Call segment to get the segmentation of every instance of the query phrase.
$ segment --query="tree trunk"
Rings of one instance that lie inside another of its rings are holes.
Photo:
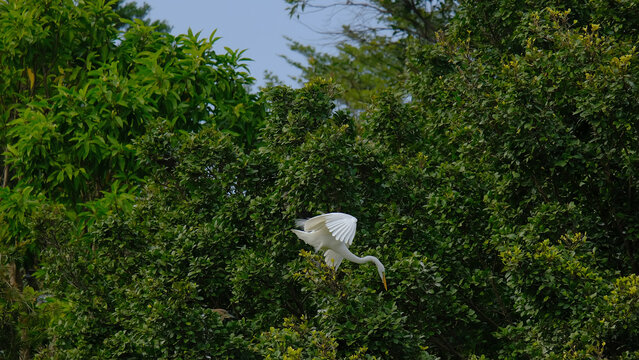
[[[14,260],[9,265],[9,285],[13,288],[21,295],[23,290],[22,274],[21,270]],[[24,325],[20,331],[20,343],[19,360],[30,360],[31,358],[30,348],[28,344],[28,336],[27,327]],[[9,182],[9,166],[5,163],[3,167],[2,184],[3,187],[7,187]],[[22,320],[19,314],[16,324],[22,323]]]
[[[22,294],[23,287],[22,272],[14,260],[9,265],[9,283],[11,287],[15,289],[18,293]],[[27,327],[24,323],[20,332],[20,343],[19,360],[31,360],[30,346],[29,348]],[[24,321],[19,314],[16,325],[20,324]]]
[[[6,161],[6,156],[4,156],[3,163],[3,180],[2,185],[3,187],[7,187],[8,186],[9,176],[9,166]],[[4,151],[5,152],[9,151],[8,150],[8,145],[6,145]]]
[[[27,330],[28,329],[24,328],[21,331],[21,347],[19,357],[20,360],[31,360],[31,357],[30,348],[27,341],[28,339],[27,334]]]
[[[9,264],[9,280],[10,286],[21,291],[22,291],[22,278],[21,278],[19,269],[16,263],[14,261]]]

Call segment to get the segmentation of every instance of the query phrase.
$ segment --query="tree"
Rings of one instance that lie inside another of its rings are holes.
[[[145,2],[140,6],[134,1],[123,4],[124,0],[117,0],[113,2],[112,8],[120,18],[130,20],[139,19],[143,21],[146,25],[154,27],[159,32],[170,32],[171,26],[164,20],[156,20],[150,21],[147,17],[151,10],[151,6]],[[126,22],[121,22],[116,26],[120,29],[127,27]]]
[[[288,9],[291,16],[295,15],[299,16],[306,11],[331,11],[335,13],[343,11],[348,11],[360,18],[353,18],[353,23],[343,26],[341,31],[333,32],[353,39],[360,37],[363,41],[373,34],[388,34],[402,38],[411,37],[416,38],[428,43],[436,41],[435,33],[450,21],[454,15],[457,3],[453,1],[411,0],[392,1],[382,0],[358,1],[337,1],[329,3],[321,3],[310,0],[284,0],[289,4]]]
[[[39,357],[80,358],[348,358],[483,359],[487,358],[630,359],[639,357],[639,278],[636,273],[637,213],[637,101],[636,20],[604,5],[608,2],[569,3],[509,2],[496,0],[481,4],[461,3],[456,16],[434,43],[412,42],[407,54],[405,81],[373,98],[365,110],[355,116],[335,103],[340,87],[329,79],[314,79],[298,90],[279,85],[265,90],[260,98],[226,97],[256,111],[236,120],[252,132],[229,131],[227,112],[213,112],[205,123],[187,121],[192,117],[170,117],[172,85],[154,88],[159,70],[125,79],[152,93],[148,123],[127,146],[144,181],[134,191],[105,191],[102,196],[76,204],[77,210],[59,203],[66,197],[53,197],[46,183],[4,189],[13,218],[6,220],[6,232],[25,234],[23,244],[38,244],[38,280],[48,292],[22,291],[29,296],[48,295],[22,325],[1,328],[28,330],[30,340],[43,328],[50,336],[32,347]],[[350,213],[359,219],[355,252],[376,255],[386,266],[388,292],[383,289],[374,268],[344,262],[336,273],[291,232],[295,218],[336,211]],[[173,72],[182,56],[198,53],[197,48],[180,53],[179,40],[158,34],[145,44],[175,61],[162,64],[162,74],[175,74],[161,85],[182,79]],[[128,29],[120,51],[134,59],[132,75],[147,68],[152,52],[133,52],[147,37],[135,35],[146,26]],[[504,17],[499,34],[492,31],[487,9],[493,9]],[[243,79],[229,63],[226,80],[232,85]],[[74,107],[89,114],[102,108],[102,101]],[[228,310],[235,318],[219,317],[219,307]],[[41,112],[45,118],[62,104]],[[629,12],[636,5],[618,4]],[[230,61],[233,54],[216,55]],[[201,94],[198,87],[185,95]],[[28,139],[26,131],[14,139]]]
[[[267,96],[270,112],[261,136],[262,147],[248,153],[232,143],[232,138],[211,126],[187,133],[162,129],[146,134],[138,144],[141,163],[147,163],[154,172],[130,212],[115,212],[88,228],[86,234],[46,235],[52,231],[42,227],[38,236],[54,240],[44,258],[45,283],[50,284],[56,298],[64,299],[66,314],[51,330],[55,336],[55,350],[63,357],[76,358],[137,356],[163,358],[219,356],[258,358],[272,342],[278,342],[280,329],[268,329],[284,321],[297,324],[303,316],[317,314],[307,320],[318,332],[313,335],[320,343],[308,352],[343,357],[354,355],[427,356],[417,331],[400,312],[392,296],[385,296],[376,272],[342,264],[351,274],[338,281],[330,269],[316,265],[318,256],[299,256],[304,243],[290,239],[291,220],[301,212],[314,213],[320,209],[350,211],[369,224],[374,224],[375,214],[357,208],[381,195],[375,181],[380,179],[380,165],[376,147],[356,137],[349,114],[333,111],[333,85],[315,81],[296,91],[282,86],[270,90]],[[227,309],[237,318],[223,322],[212,310],[218,307]],[[363,241],[361,246],[381,256],[379,241]],[[418,266],[417,260],[398,267]],[[423,278],[433,282],[430,271]],[[328,309],[327,318],[317,310]],[[61,258],[76,259],[69,264]],[[378,330],[370,334],[372,325]]]
[[[493,325],[494,347],[484,347],[481,353],[487,356],[545,358],[633,358],[638,348],[629,345],[637,335],[623,314],[637,301],[631,290],[636,282],[636,197],[636,101],[637,64],[635,60],[636,20],[616,15],[620,8],[609,8],[602,2],[577,3],[551,2],[559,9],[540,7],[539,2],[493,2],[462,4],[457,17],[435,46],[416,47],[410,62],[412,99],[431,130],[425,137],[435,144],[436,152],[460,169],[471,172],[483,182],[469,188],[483,203],[486,228],[473,231],[474,242],[490,261],[467,269],[475,272],[472,285],[484,284],[483,292],[495,289],[498,306],[477,308],[486,322]],[[469,304],[482,304],[462,287],[456,292],[469,299]],[[487,16],[499,16],[503,22],[487,21]],[[466,215],[455,222],[468,222]]]
[[[0,4],[0,26],[2,30],[2,79],[0,104],[2,116],[0,131],[3,175],[0,191],[0,238],[3,287],[2,309],[8,312],[2,323],[2,357],[17,358],[18,348],[22,358],[27,358],[45,341],[43,329],[29,325],[47,313],[39,313],[38,291],[42,285],[36,278],[40,255],[50,244],[32,236],[31,222],[50,207],[62,206],[74,225],[69,228],[80,233],[86,231],[86,226],[112,211],[126,210],[149,172],[136,158],[135,141],[159,126],[174,131],[193,131],[207,124],[232,134],[237,143],[246,147],[255,146],[255,131],[261,124],[262,108],[255,95],[249,94],[245,87],[254,81],[248,76],[240,50],[219,54],[211,48],[216,39],[213,35],[206,40],[193,33],[174,37],[139,19],[132,20],[119,17],[116,8],[133,17],[144,17],[149,7],[136,8],[133,3],[120,8],[120,2],[70,1],[43,2],[36,1],[11,1]]]
[[[402,75],[406,58],[405,50],[410,40],[426,43],[433,43],[436,39],[434,34],[450,21],[457,5],[457,1],[386,1],[382,0],[364,1],[341,1],[326,3],[304,0],[287,0],[289,15],[300,17],[306,12],[345,13],[351,14],[352,23],[345,25],[339,30],[326,30],[325,34],[334,38],[338,38],[335,55],[319,52],[312,47],[290,40],[290,48],[306,58],[307,64],[287,59],[289,63],[301,70],[302,74],[297,80],[304,82],[317,77],[332,78],[344,88],[338,101],[350,108],[360,110],[364,109],[372,96],[393,85]]]

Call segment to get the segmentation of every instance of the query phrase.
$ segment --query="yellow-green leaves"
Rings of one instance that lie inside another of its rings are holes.
[[[27,68],[27,74],[29,81],[29,89],[32,90],[33,90],[34,85],[35,81],[35,76],[32,69],[31,68]]]

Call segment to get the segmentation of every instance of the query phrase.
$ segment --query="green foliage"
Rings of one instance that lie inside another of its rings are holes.
[[[339,282],[335,273],[318,257],[312,257],[310,253],[304,251],[303,256],[309,259],[312,266],[292,275],[302,283],[302,292],[313,294],[309,298],[312,308],[317,309],[315,319],[324,331],[339,339],[338,343],[347,353],[342,357],[358,354],[363,343],[371,353],[380,356],[420,358],[421,350],[418,346],[420,339],[406,328],[407,318],[401,314],[393,300],[384,298],[384,294],[377,290],[369,288],[370,284],[380,285],[375,279],[376,273],[369,267],[358,267],[353,271],[343,270],[344,276]]]
[[[214,38],[202,40],[194,33],[171,38],[134,20],[123,34],[112,28],[98,34],[112,40],[106,44],[66,35],[66,39],[94,45],[92,56],[65,55],[64,72],[51,72],[56,85],[45,86],[45,73],[8,55],[1,60],[20,77],[2,80],[13,91],[3,132],[12,179],[1,191],[2,277],[16,280],[15,264],[24,268],[23,292],[1,283],[1,354],[16,358],[27,348],[39,358],[102,359],[130,358],[413,359],[520,359],[633,359],[639,355],[637,167],[638,136],[636,20],[617,9],[633,10],[632,1],[607,9],[602,2],[490,2],[464,3],[448,29],[431,44],[407,40],[406,82],[376,95],[357,117],[335,105],[341,95],[339,81],[318,78],[295,90],[281,85],[264,90],[259,98],[246,92],[240,52],[214,53],[211,48]],[[295,218],[333,211],[348,212],[360,220],[353,253],[377,255],[385,266],[389,290],[385,292],[373,267],[344,262],[336,272],[291,233]],[[67,10],[81,19],[108,13],[108,6],[68,5]],[[502,21],[495,26],[485,21],[495,15]],[[34,28],[34,38],[47,38]]]
[[[403,37],[411,36],[431,42],[435,40],[435,32],[448,23],[452,17],[457,6],[457,1],[445,1],[423,0],[412,1],[402,0],[398,1],[378,0],[373,0],[358,2],[333,2],[329,4],[324,4],[311,0],[285,0],[290,16],[297,15],[298,17],[306,11],[320,11],[331,7],[350,12],[360,16],[369,16],[378,21],[355,21],[351,24],[344,25],[344,34],[354,38],[368,32],[382,32],[390,30],[394,34]]]
[[[9,123],[8,137],[16,140],[7,145],[7,161],[14,173],[14,177],[49,192],[55,189],[61,201],[75,203],[95,198],[111,181],[118,180],[124,183],[136,183],[145,173],[134,160],[135,151],[130,145],[132,140],[147,131],[147,124],[160,118],[166,120],[170,128],[193,130],[216,119],[218,128],[238,134],[237,138],[247,146],[254,145],[255,124],[244,124],[242,120],[250,116],[256,109],[255,105],[244,105],[252,100],[242,87],[246,81],[231,81],[241,54],[216,55],[211,48],[215,38],[204,40],[192,34],[174,38],[167,34],[153,32],[139,23],[132,23],[132,27],[124,34],[117,53],[102,64],[87,64],[61,71],[60,77],[67,73],[73,74],[84,69],[88,70],[81,84],[71,83],[65,84],[63,78],[59,78],[54,94],[40,101],[31,103],[23,109],[16,109],[16,118]]]
[[[457,1],[434,1],[428,0],[410,1],[406,0],[398,1],[376,0],[353,2],[318,2],[310,0],[286,0],[290,16],[299,17],[305,13],[327,11],[341,12],[352,16],[352,22],[335,31],[327,30],[325,32],[339,38],[336,42],[336,54],[323,53],[310,46],[306,46],[290,39],[289,48],[306,58],[306,64],[287,58],[288,63],[301,70],[301,76],[295,79],[301,83],[318,78],[330,78],[343,89],[337,98],[340,103],[358,111],[365,110],[371,101],[371,97],[391,87],[402,78],[406,56],[405,50],[411,39],[421,43],[433,43],[436,39],[435,34],[449,22],[457,6]]]
[[[220,246],[220,239],[210,225],[210,213],[230,192],[231,179],[210,176],[218,171],[233,172],[224,168],[235,161],[238,149],[227,136],[210,126],[197,134],[189,133],[174,134],[180,147],[175,154],[189,154],[173,169],[169,169],[172,182],[158,176],[146,185],[145,197],[139,198],[130,212],[116,212],[92,226],[89,232],[61,240],[47,252],[44,261],[48,265],[45,282],[51,285],[58,298],[68,303],[68,312],[52,328],[55,338],[54,346],[63,358],[119,358],[123,356],[150,358],[202,358],[206,356],[236,358],[243,357],[247,346],[239,323],[225,324],[215,309],[228,302],[228,292],[222,281],[225,277],[220,272],[229,260],[223,255],[231,249]],[[76,257],[70,264],[58,260],[67,256]]]
[[[290,40],[289,48],[304,57],[306,63],[298,62],[287,58],[288,63],[302,71],[301,75],[293,79],[301,83],[317,78],[331,78],[336,83],[341,85],[343,89],[338,100],[341,104],[353,109],[365,109],[373,96],[393,83],[403,71],[403,45],[384,37],[378,37],[368,39],[360,44],[353,44],[346,42],[339,43],[336,47],[338,55],[333,55],[317,51],[315,48]]]
[[[35,297],[49,295],[49,284],[35,278],[42,255],[65,247],[65,240],[84,233],[105,217],[130,213],[145,177],[149,177],[154,169],[138,161],[136,143],[141,143],[147,132],[154,132],[160,123],[169,132],[194,132],[204,127],[212,127],[230,134],[233,142],[249,151],[255,147],[258,129],[262,126],[263,106],[246,88],[254,81],[248,74],[242,52],[229,49],[219,54],[211,48],[217,39],[213,33],[208,39],[192,33],[175,37],[160,31],[167,28],[166,24],[142,20],[149,11],[148,5],[122,4],[118,1],[42,1],[23,0],[2,2],[0,6],[1,52],[0,65],[0,138],[2,177],[0,192],[0,265],[3,270],[1,280],[9,286],[2,300],[7,310],[0,342],[10,344],[0,348],[0,357],[31,358],[39,348],[45,355],[48,341],[47,321],[32,323],[31,319],[48,319],[47,306],[34,306]],[[44,216],[50,205],[63,215],[55,221],[72,221],[77,230],[70,234],[59,234],[51,244],[34,235],[34,221]],[[50,301],[66,308],[71,304],[65,296]]]
[[[299,322],[292,318],[285,318],[282,329],[271,328],[270,331],[261,334],[257,346],[257,350],[266,359],[324,359],[328,360],[333,359],[337,359],[336,354],[337,343],[334,338],[329,337],[328,335],[309,326],[308,322],[303,317]]]
[[[30,217],[36,211],[39,204],[42,200],[42,196],[34,195],[32,187],[25,187],[12,191],[7,188],[0,188],[0,195],[3,201],[0,204],[0,239],[3,239],[3,246],[7,246],[6,255],[16,253],[23,253],[29,251],[31,245],[27,239],[29,231],[28,222]]]
[[[538,2],[509,3],[496,1],[463,4],[449,31],[440,35],[440,42],[433,46],[415,46],[411,59],[410,94],[426,122],[428,143],[435,148],[433,154],[451,162],[452,167],[477,178],[467,179],[462,199],[483,207],[475,213],[485,221],[461,230],[471,229],[478,241],[463,247],[486,252],[484,258],[469,267],[463,261],[461,269],[468,269],[463,281],[472,279],[470,288],[459,286],[462,293],[470,294],[481,323],[492,325],[494,339],[478,353],[505,358],[629,358],[637,349],[627,346],[636,335],[606,321],[609,316],[616,317],[608,302],[614,284],[637,272],[636,239],[636,161],[632,160],[636,151],[636,87],[635,36],[633,31],[617,32],[612,29],[628,28],[628,20],[594,2],[571,5],[564,3],[557,9],[539,7]],[[491,289],[498,302],[492,306],[478,295]],[[497,27],[487,26],[486,16],[500,16]],[[467,221],[475,216],[465,216],[458,221]]]
[[[68,307],[66,315],[50,328],[55,337],[54,349],[64,358],[111,358],[130,356],[165,358],[217,356],[236,357],[287,356],[294,358],[374,358],[411,356],[429,358],[420,326],[402,313],[394,297],[384,294],[376,273],[369,267],[342,266],[343,280],[337,281],[334,272],[308,254],[305,261],[298,256],[304,245],[292,238],[288,230],[299,208],[356,211],[358,203],[371,201],[376,194],[371,190],[382,175],[376,172],[376,148],[355,133],[350,115],[332,112],[331,83],[317,82],[295,91],[282,87],[272,89],[267,97],[271,111],[259,149],[248,152],[233,143],[233,137],[210,125],[195,132],[169,132],[164,122],[135,142],[140,161],[154,171],[130,211],[114,211],[89,227],[87,232],[69,236],[43,255],[45,282]],[[378,241],[361,241],[360,251],[370,250],[391,265],[392,254],[383,255]],[[221,322],[215,315],[214,308],[226,308],[236,317]],[[427,286],[412,291],[417,296],[431,287]],[[319,193],[316,186],[333,183]],[[57,260],[68,257],[76,259],[70,263]],[[340,194],[351,191],[350,198]],[[272,325],[284,323],[280,329]]]
[[[147,25],[153,26],[157,31],[169,33],[172,28],[165,20],[156,20],[152,21],[146,18],[152,7],[144,1],[140,6],[134,1],[123,4],[123,0],[116,0],[112,6],[121,19],[130,19],[128,20],[138,19],[142,20]],[[122,22],[116,27],[120,28],[126,27],[126,22]]]

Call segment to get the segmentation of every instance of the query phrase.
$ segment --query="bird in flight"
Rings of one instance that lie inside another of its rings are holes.
[[[369,262],[373,262],[376,266],[380,277],[386,290],[387,286],[385,275],[385,269],[382,263],[375,256],[369,256],[359,257],[353,254],[348,248],[352,243],[355,235],[357,223],[357,219],[350,215],[342,213],[328,213],[313,217],[309,219],[298,219],[295,224],[303,230],[291,229],[297,236],[306,243],[314,247],[315,251],[323,250],[325,259],[327,265],[337,270],[343,259],[349,260],[358,264],[363,264]]]

